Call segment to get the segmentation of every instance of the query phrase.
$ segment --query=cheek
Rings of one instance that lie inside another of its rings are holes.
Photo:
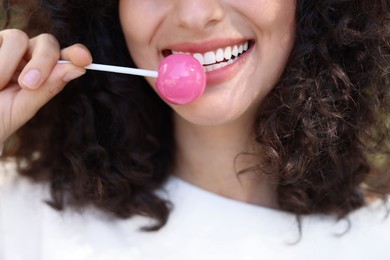
[[[150,10],[148,6],[151,1],[145,0],[121,0],[119,4],[119,12],[120,20],[123,32],[128,46],[131,52],[136,49],[149,42],[153,32],[154,24],[154,20],[148,17],[154,17],[149,14]],[[149,19],[145,19],[146,16]]]
[[[144,29],[150,26],[143,27],[142,25],[149,21],[143,21],[143,17],[139,14],[146,8],[141,3],[141,1],[137,0],[121,0],[119,4],[119,12],[121,25],[128,45],[132,45],[137,43],[141,43],[146,40],[147,36],[147,30]]]
[[[156,70],[157,66],[152,61],[156,59],[157,52],[155,38],[155,33],[158,29],[163,19],[167,12],[167,4],[163,4],[168,0],[120,0],[119,5],[119,15],[122,28],[129,51],[135,63],[139,68]]]
[[[253,18],[256,22],[259,37],[258,39],[261,53],[264,58],[269,59],[269,64],[276,63],[272,61],[279,61],[274,65],[278,64],[283,65],[288,58],[293,46],[295,38],[295,26],[296,0],[264,0],[263,2],[269,2],[260,14],[256,14],[257,18]]]
[[[246,4],[241,4],[237,2],[234,6],[235,9],[238,10],[242,17],[246,17],[247,21],[253,25],[255,30],[260,30],[265,33],[277,33],[281,31],[286,31],[287,27],[289,29],[295,22],[296,0],[244,0]]]

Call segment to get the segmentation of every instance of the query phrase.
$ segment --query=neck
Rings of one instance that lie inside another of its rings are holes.
[[[192,124],[176,114],[175,123],[175,130],[177,147],[176,152],[176,158],[174,174],[188,182],[211,192],[233,199],[253,204],[275,208],[277,207],[276,196],[276,185],[271,184],[272,182],[268,176],[262,175],[256,170],[247,170],[253,167],[259,165],[259,154],[255,148],[252,123],[234,122],[225,125],[213,126],[202,126]]]

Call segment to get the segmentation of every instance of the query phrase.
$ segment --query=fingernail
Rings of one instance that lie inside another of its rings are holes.
[[[29,70],[24,76],[22,81],[25,86],[32,89],[36,89],[37,88],[39,83],[41,79],[41,75],[39,71],[35,69],[31,69],[33,70]]]
[[[85,74],[85,71],[76,70],[72,70],[68,72],[67,72],[63,78],[63,81],[68,82],[81,76]]]

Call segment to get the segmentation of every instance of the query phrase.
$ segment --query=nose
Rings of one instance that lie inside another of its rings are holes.
[[[224,16],[224,11],[221,5],[220,0],[176,0],[175,3],[174,18],[177,23],[179,27],[183,27],[183,28],[201,31],[206,29],[222,20]]]

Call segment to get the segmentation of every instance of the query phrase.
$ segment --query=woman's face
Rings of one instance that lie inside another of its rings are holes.
[[[159,64],[163,58],[173,52],[187,52],[212,65],[207,65],[207,84],[205,92],[200,98],[189,104],[181,106],[170,105],[181,117],[193,123],[204,125],[215,125],[229,123],[240,118],[254,117],[256,109],[278,80],[282,73],[294,42],[295,18],[295,10],[296,0],[120,0],[120,19],[130,53],[134,61],[139,68],[157,70]],[[147,78],[150,85],[155,89],[155,79]],[[224,59],[219,65],[215,65],[217,59]],[[237,52],[241,54],[235,59]]]

